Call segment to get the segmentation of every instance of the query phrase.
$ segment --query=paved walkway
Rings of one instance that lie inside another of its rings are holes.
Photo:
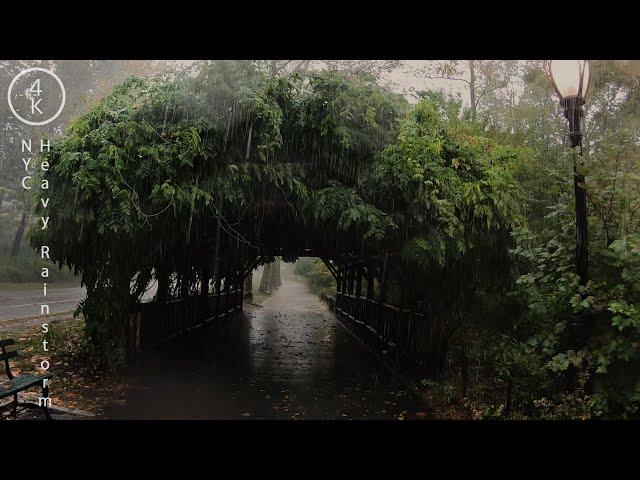
[[[137,419],[411,419],[424,409],[393,380],[386,370],[346,331],[325,304],[303,284],[285,279],[283,285],[266,300],[262,308],[246,307],[243,314],[194,331],[155,350],[130,369],[127,379],[133,386],[124,403],[105,409],[105,418]]]

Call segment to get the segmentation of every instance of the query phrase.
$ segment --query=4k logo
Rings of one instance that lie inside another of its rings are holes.
[[[10,109],[14,116],[26,125],[37,126],[45,125],[56,119],[61,113],[65,106],[66,96],[64,85],[58,76],[52,71],[38,67],[23,70],[14,77],[8,89],[7,98]]]

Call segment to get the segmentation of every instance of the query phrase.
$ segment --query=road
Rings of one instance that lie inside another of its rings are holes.
[[[0,332],[5,331],[29,327],[37,324],[40,317],[40,305],[46,303],[50,307],[49,314],[56,314],[75,310],[78,303],[85,297],[86,291],[81,287],[63,287],[59,288],[54,285],[48,286],[47,297],[43,296],[42,286],[30,284],[21,289],[18,285],[11,285],[11,288],[0,288]]]
[[[105,409],[105,418],[122,419],[409,419],[423,416],[424,408],[409,395],[358,341],[349,334],[323,302],[304,285],[292,280],[283,280],[283,285],[258,308],[246,307],[242,314],[193,331],[189,334],[165,344],[143,357],[125,376],[132,387],[124,401]]]

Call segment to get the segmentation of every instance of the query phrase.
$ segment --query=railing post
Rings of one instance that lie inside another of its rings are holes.
[[[216,278],[214,290],[216,296],[215,305],[215,315],[216,319],[220,317],[220,312],[221,304],[220,306],[221,298],[221,278],[218,274],[218,277]]]
[[[202,321],[204,321],[209,315],[209,283],[210,276],[208,263],[206,261],[202,268],[201,291],[201,310]]]
[[[231,285],[229,281],[229,276],[225,275],[224,279],[225,285],[225,314],[228,314],[230,309],[230,291]]]
[[[339,277],[340,281],[339,286],[339,303],[337,298],[336,303],[342,311],[344,309],[344,305],[345,301],[344,296],[346,289],[346,272],[345,265],[339,265]]]

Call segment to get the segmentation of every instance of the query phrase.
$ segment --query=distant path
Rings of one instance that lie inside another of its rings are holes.
[[[136,419],[380,419],[415,418],[423,409],[389,374],[342,326],[325,304],[303,284],[283,278],[283,285],[265,301],[263,308],[246,307],[242,314],[196,330],[151,352],[129,371],[126,382],[133,386],[126,399],[105,410],[105,418]]]
[[[58,288],[54,285],[48,286],[47,297],[43,296],[42,286],[29,285],[22,289],[17,286],[13,286],[9,289],[0,287],[0,331],[6,331],[9,326],[37,324],[37,320],[40,315],[40,305],[44,303],[48,304],[51,314],[73,311],[86,294],[86,290],[82,287],[66,287]],[[31,323],[28,319],[34,319]]]

